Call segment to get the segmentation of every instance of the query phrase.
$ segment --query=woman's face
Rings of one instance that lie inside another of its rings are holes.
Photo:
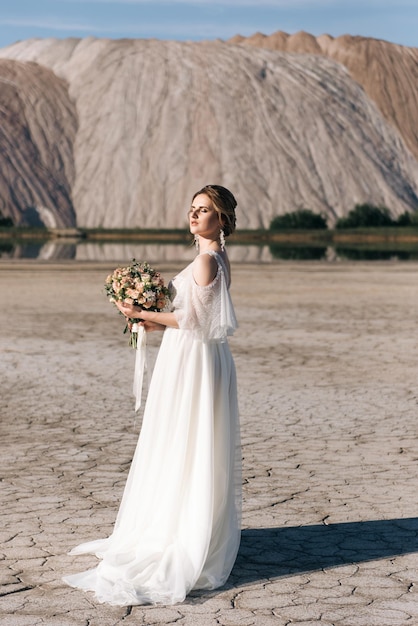
[[[212,203],[209,197],[205,194],[199,194],[194,199],[188,213],[190,232],[194,235],[200,235],[206,238],[217,239],[219,235],[220,229],[219,215]]]

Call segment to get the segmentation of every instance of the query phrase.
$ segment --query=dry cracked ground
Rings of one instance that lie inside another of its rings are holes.
[[[70,557],[67,550],[83,540],[105,536],[111,531],[140,426],[134,422],[131,388],[133,360],[120,320],[100,290],[110,264],[5,262],[0,265],[1,391],[1,581],[0,624],[10,626],[115,626],[175,624],[179,626],[412,626],[418,623],[418,517],[417,434],[418,312],[417,264],[411,262],[234,264],[233,295],[241,327],[231,343],[238,369],[242,426],[243,485],[243,533],[239,556],[228,584],[216,592],[191,594],[181,606],[115,608],[97,603],[92,595],[64,586],[61,576],[93,566],[94,557]],[[158,339],[154,334],[149,341],[150,362],[155,355]],[[179,268],[165,262],[161,268],[168,278]]]

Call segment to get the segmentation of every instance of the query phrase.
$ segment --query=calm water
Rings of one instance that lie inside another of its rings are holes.
[[[120,243],[104,243],[80,241],[74,242],[58,240],[23,242],[0,241],[0,259],[6,260],[15,259],[37,259],[43,261],[64,260],[106,262],[116,262],[134,258],[145,259],[150,262],[157,260],[170,262],[189,261],[194,257],[195,251],[191,245],[132,242]],[[336,247],[316,245],[293,245],[285,244],[263,245],[234,245],[230,242],[227,249],[232,262],[253,262],[268,263],[280,260],[320,260],[332,262],[340,259],[361,260],[397,260],[401,261],[418,260],[418,245],[406,247],[393,247],[377,246],[373,247],[357,246],[340,246]]]

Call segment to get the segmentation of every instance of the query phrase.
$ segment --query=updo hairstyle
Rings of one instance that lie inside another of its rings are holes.
[[[236,227],[236,219],[235,210],[237,203],[232,193],[225,187],[218,185],[207,185],[193,195],[192,202],[199,194],[204,194],[209,197],[219,217],[219,222],[224,232],[225,237],[226,237],[233,233]]]

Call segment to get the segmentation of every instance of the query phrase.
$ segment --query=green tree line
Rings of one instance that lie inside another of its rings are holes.
[[[12,219],[9,217],[4,217],[0,210],[0,227],[10,227],[14,226]]]
[[[414,227],[418,227],[418,211],[414,212],[405,212],[395,219],[392,218],[389,210],[385,207],[379,207],[369,204],[357,204],[346,216],[338,219],[335,224],[335,229],[351,229],[369,227],[385,227],[389,226]],[[328,228],[327,220],[323,215],[315,213],[309,209],[299,209],[299,210],[274,217],[271,221],[270,225],[270,229],[274,231],[289,230],[297,229],[302,230],[324,230]]]

